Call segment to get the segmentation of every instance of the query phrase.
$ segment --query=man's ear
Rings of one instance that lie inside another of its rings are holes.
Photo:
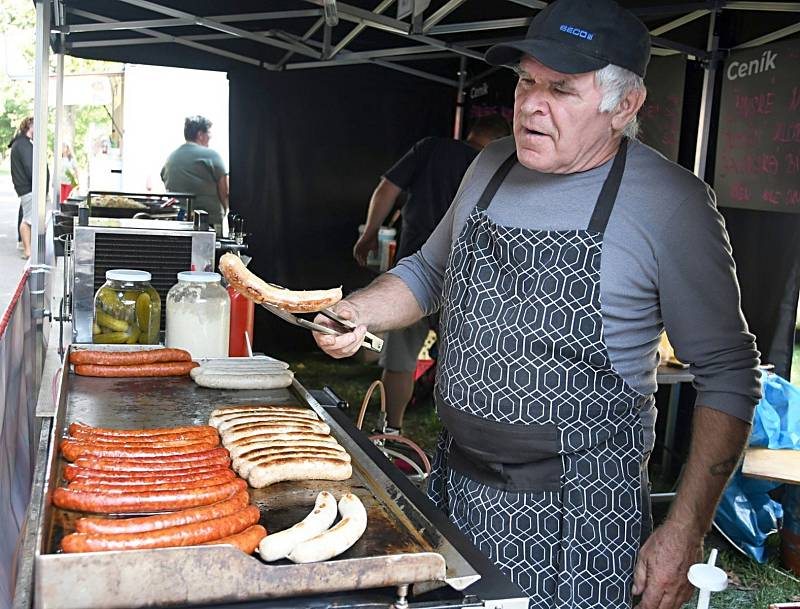
[[[625,127],[636,115],[646,100],[646,90],[642,89],[633,89],[622,99],[617,109],[612,116],[612,128],[616,131],[622,131]]]

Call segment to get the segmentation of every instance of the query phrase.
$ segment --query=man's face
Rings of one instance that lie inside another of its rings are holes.
[[[211,136],[210,131],[200,131],[198,135],[196,142],[202,146],[208,147],[210,138]]]
[[[518,158],[521,164],[528,168],[547,173],[571,173],[591,168],[593,159],[611,137],[611,114],[598,112],[603,93],[595,82],[594,73],[564,74],[550,69],[531,57],[524,56],[520,63],[520,76],[515,93],[514,116],[514,132]]]

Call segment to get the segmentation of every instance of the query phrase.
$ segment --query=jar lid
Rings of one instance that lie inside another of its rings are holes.
[[[183,282],[206,283],[210,283],[219,282],[221,279],[221,274],[214,272],[184,271],[177,274],[178,280]]]
[[[108,270],[105,275],[106,280],[129,282],[134,282],[151,281],[151,273],[139,270],[123,269],[116,269],[114,270]]]

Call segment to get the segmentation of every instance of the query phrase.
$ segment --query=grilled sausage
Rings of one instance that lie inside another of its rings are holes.
[[[130,366],[166,362],[190,362],[192,358],[190,352],[180,349],[164,348],[158,349],[130,352],[116,351],[77,350],[71,352],[69,362],[74,365],[91,364],[110,366]]]
[[[229,430],[222,435],[222,444],[226,447],[238,440],[255,437],[267,437],[295,433],[314,434],[327,435],[323,432],[320,432],[312,428],[280,425],[262,424],[245,424],[250,426],[241,429],[233,430]]]
[[[312,410],[306,407],[285,405],[257,404],[251,405],[228,406],[216,409],[211,414],[211,420],[221,417],[234,414],[257,412],[284,413],[290,414],[296,416],[304,416],[311,419],[318,420],[317,414]]]
[[[340,498],[339,505],[339,512],[342,518],[337,524],[328,530],[314,537],[295,546],[288,556],[289,560],[298,563],[307,563],[327,560],[342,553],[351,547],[359,539],[366,529],[367,523],[367,513],[360,499],[351,493],[347,493]]]
[[[186,456],[194,454],[202,454],[215,448],[214,444],[203,442],[193,442],[183,446],[153,447],[130,445],[92,444],[68,439],[62,441],[60,446],[63,456],[70,461],[75,461],[79,456],[110,457],[125,459],[144,457],[161,457]]]
[[[258,414],[241,414],[234,417],[230,417],[225,420],[218,421],[216,426],[220,434],[240,424],[254,423],[277,424],[310,424],[315,427],[319,427],[322,433],[329,433],[326,431],[322,431],[327,424],[317,421],[313,421],[307,418],[290,415]]]
[[[249,494],[245,491],[240,491],[225,499],[207,506],[193,508],[157,515],[122,519],[118,518],[113,519],[90,517],[79,518],[76,522],[76,530],[81,533],[124,534],[133,534],[147,531],[160,530],[172,527],[215,519],[238,512],[245,508],[249,502]]]
[[[293,432],[282,434],[274,434],[255,436],[250,436],[230,441],[226,447],[232,457],[236,457],[249,450],[256,448],[278,444],[291,445],[295,442],[305,443],[306,442],[311,442],[333,446],[340,446],[334,437],[329,435],[313,433]]]
[[[289,456],[257,463],[251,470],[248,476],[248,483],[254,488],[262,488],[278,482],[290,480],[294,481],[307,480],[346,480],[352,476],[352,468],[350,463],[342,459],[330,456],[320,457],[309,457]]]
[[[301,440],[284,440],[256,439],[252,442],[244,443],[240,445],[232,445],[228,447],[229,452],[231,457],[234,461],[245,454],[255,450],[275,448],[325,448],[341,452],[344,452],[344,448],[340,445],[331,437],[329,441],[313,439]]]
[[[129,449],[138,449],[175,448],[195,445],[199,443],[213,447],[217,447],[219,443],[209,438],[195,439],[184,439],[168,440],[154,439],[150,441],[141,441],[135,440],[130,442],[117,438],[113,438],[105,436],[97,436],[90,438],[85,437],[81,438],[67,437],[62,439],[62,446],[66,443],[70,443],[73,445],[88,445],[102,447]]]
[[[234,545],[247,554],[252,554],[261,541],[267,536],[267,531],[262,525],[254,525],[239,533],[213,541],[206,542],[202,545],[216,545],[227,544]]]
[[[178,443],[183,443],[202,442],[211,444],[215,447],[220,444],[220,439],[218,435],[213,436],[207,433],[189,434],[165,434],[156,436],[138,437],[135,436],[127,437],[96,435],[80,433],[64,438],[92,444],[117,445],[125,444],[146,447],[157,447],[167,445],[174,445]]]
[[[73,422],[68,429],[69,434],[76,437],[82,434],[87,434],[95,436],[110,436],[114,437],[135,439],[144,441],[148,439],[152,436],[160,436],[166,434],[186,434],[193,437],[196,434],[216,436],[217,432],[213,427],[207,426],[186,426],[167,428],[129,429],[118,429],[94,427],[83,424],[79,422]]]
[[[178,455],[170,457],[145,457],[126,459],[95,457],[90,455],[78,457],[74,462],[76,466],[86,469],[94,469],[103,471],[130,472],[164,472],[168,470],[190,470],[218,466],[229,467],[230,461],[226,449],[220,448],[202,453],[197,453],[186,455]]]
[[[260,516],[258,508],[254,506],[248,506],[242,510],[219,518],[158,530],[127,534],[97,534],[75,533],[65,536],[62,540],[61,547],[66,552],[84,552],[147,549],[195,545],[233,535],[242,531],[258,522]]]
[[[200,365],[195,362],[163,362],[161,363],[144,364],[132,366],[122,366],[87,364],[79,364],[74,367],[75,373],[82,376],[114,378],[157,377],[186,376],[191,370]]]
[[[126,486],[139,485],[159,484],[219,479],[223,481],[235,478],[235,474],[231,469],[221,468],[202,472],[170,474],[169,471],[158,475],[137,475],[133,473],[123,476],[116,476],[90,475],[85,473],[74,475],[70,482],[76,482],[81,484],[96,485]]]
[[[334,305],[343,297],[341,287],[325,290],[301,291],[294,291],[268,284],[245,267],[244,263],[237,255],[226,253],[220,259],[218,266],[219,270],[234,289],[247,298],[257,303],[271,304],[292,313],[315,312]]]
[[[95,492],[71,490],[64,488],[56,488],[53,493],[53,503],[58,507],[71,510],[98,513],[132,513],[170,511],[207,505],[220,501],[233,493],[246,489],[247,485],[242,479],[236,479],[219,485],[203,488],[175,491],[158,491],[123,493]]]
[[[288,457],[329,457],[339,459],[350,462],[350,456],[345,452],[327,448],[311,447],[301,447],[274,448],[258,449],[245,454],[233,461],[232,466],[241,477],[247,478],[252,468],[259,464],[265,463],[267,460]]]
[[[283,421],[266,419],[268,420],[259,420],[252,422],[240,422],[229,425],[225,431],[221,432],[221,436],[225,437],[230,433],[236,433],[256,429],[262,429],[266,431],[301,431],[305,430],[317,433],[330,434],[330,427],[325,423],[321,421]]]
[[[74,490],[92,492],[119,493],[141,493],[153,491],[168,491],[173,490],[177,491],[209,487],[225,483],[232,479],[231,475],[218,474],[210,478],[195,480],[160,481],[153,483],[120,483],[120,482],[76,480],[67,485],[67,489]]]
[[[81,479],[113,480],[126,479],[139,479],[151,477],[173,477],[173,478],[202,475],[229,470],[228,466],[218,465],[210,465],[206,467],[179,469],[166,469],[155,472],[126,470],[118,471],[111,471],[79,467],[73,464],[65,464],[63,472],[64,479],[70,481]]]
[[[268,562],[275,561],[284,558],[299,544],[318,535],[329,528],[333,523],[337,514],[337,505],[334,496],[326,491],[322,491],[317,496],[313,510],[301,521],[290,528],[268,536],[261,541],[258,547],[261,558]]]

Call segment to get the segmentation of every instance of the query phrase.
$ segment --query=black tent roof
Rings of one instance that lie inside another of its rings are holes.
[[[269,70],[295,70],[370,63],[455,85],[462,57],[471,63],[480,62],[485,51],[493,43],[521,36],[534,12],[547,4],[542,0],[432,0],[420,16],[398,20],[396,0],[269,0],[230,0],[224,3],[213,0],[57,0],[53,17],[54,46],[75,57],[226,71],[246,65]],[[698,59],[706,59],[712,15],[722,51],[742,45],[763,43],[800,32],[800,2],[685,1],[668,4],[654,0],[622,0],[623,4],[638,14],[653,33],[654,54],[684,53]],[[478,73],[483,66],[471,65],[471,73]],[[326,26],[325,7],[332,25]]]

